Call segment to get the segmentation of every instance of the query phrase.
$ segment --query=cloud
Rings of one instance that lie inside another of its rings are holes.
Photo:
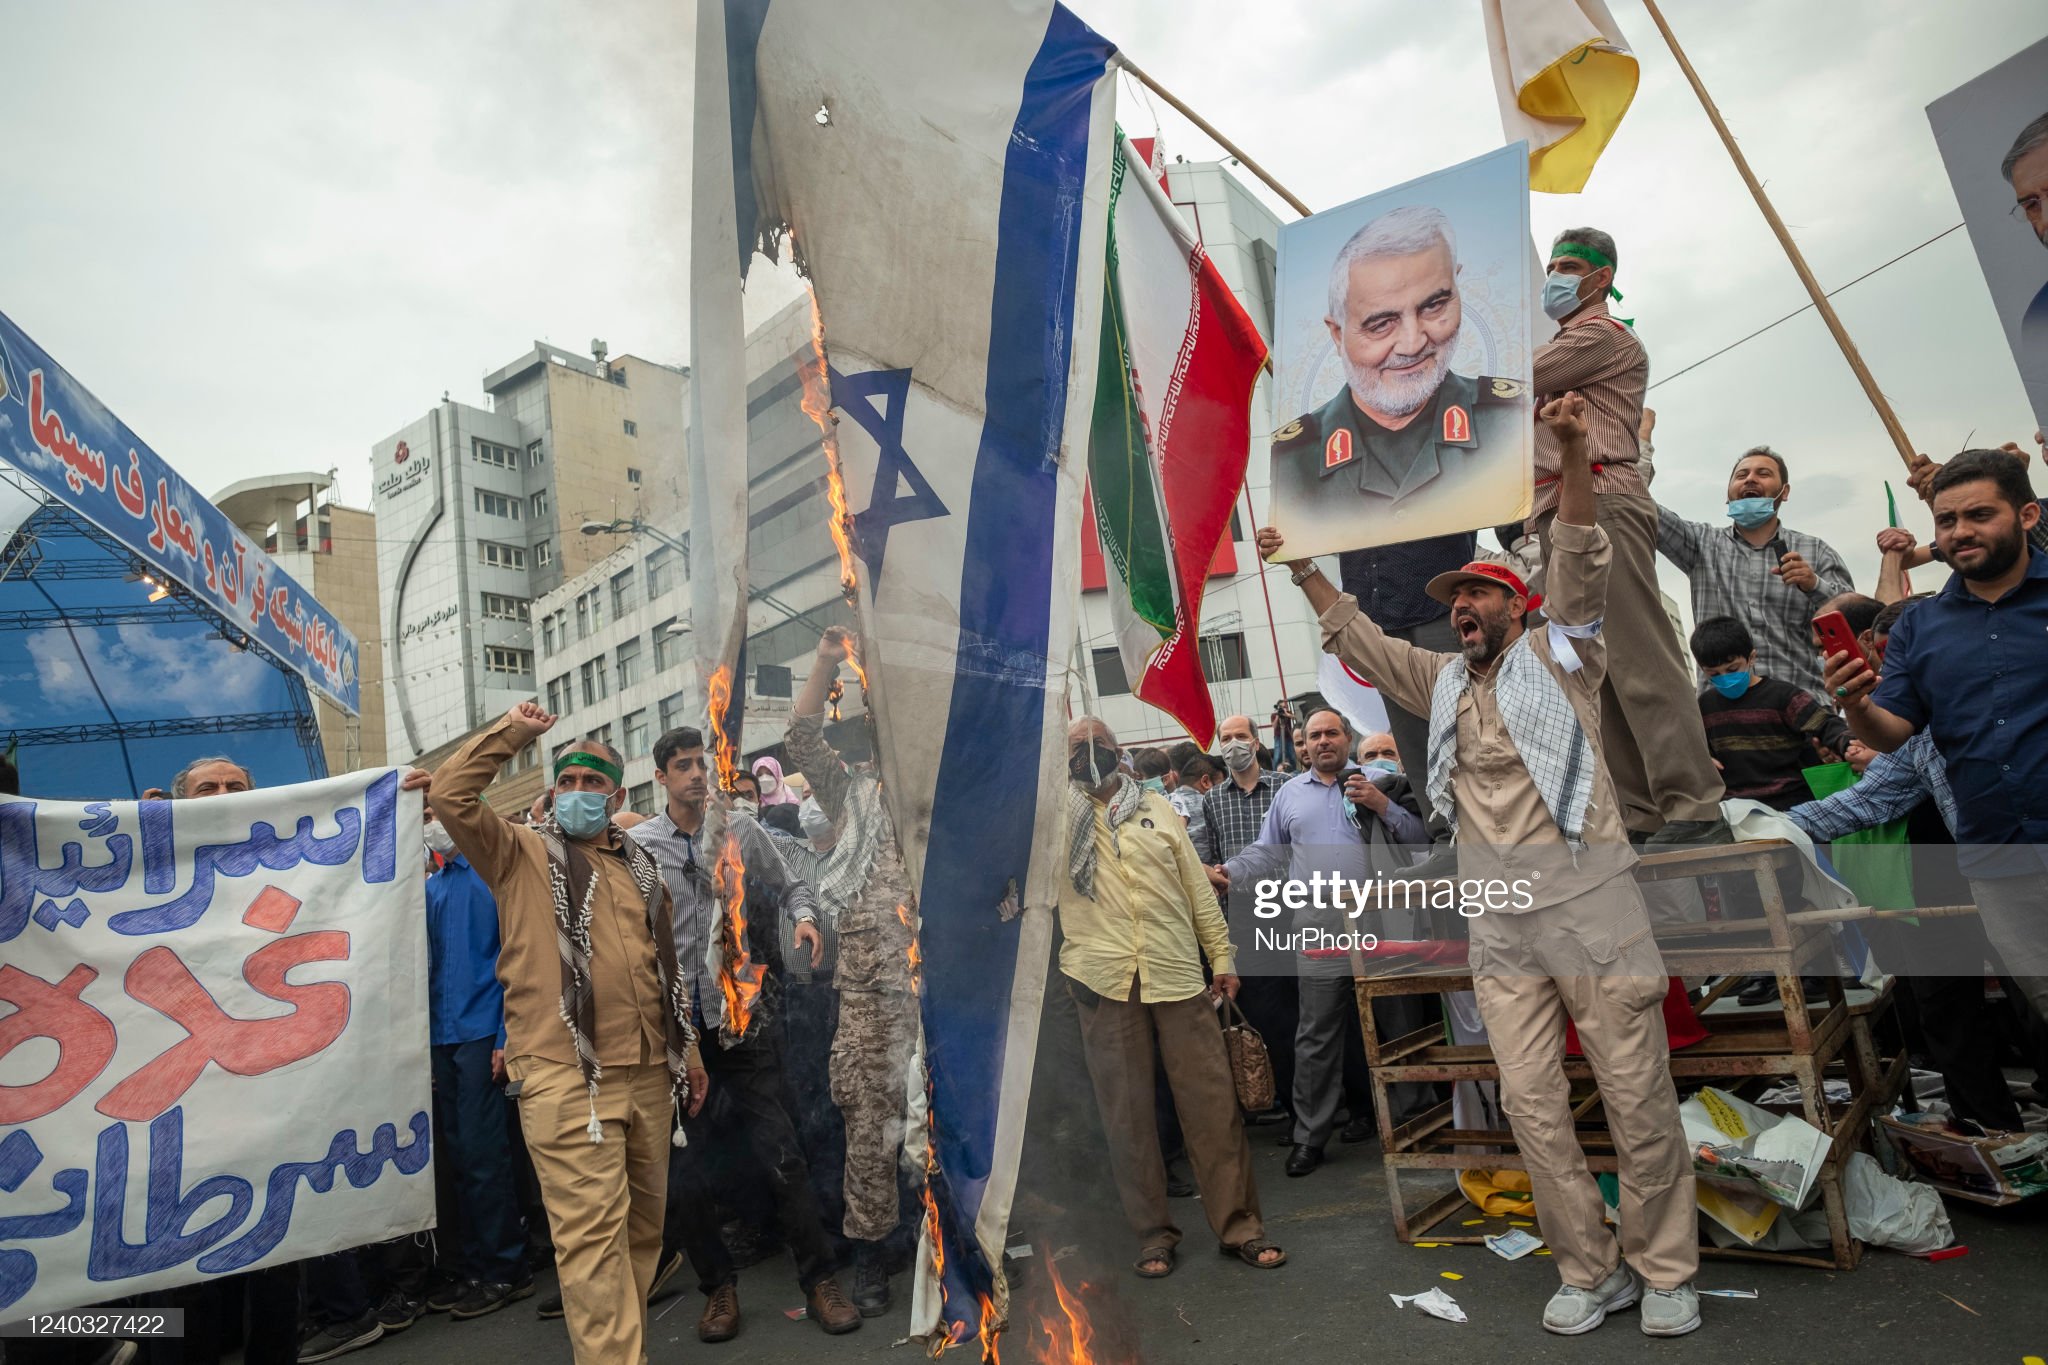
[[[84,629],[75,632],[59,629],[38,630],[28,634],[26,646],[40,698],[50,712],[68,717],[91,705],[94,684],[116,714],[126,719],[141,717],[225,715],[257,708],[275,670],[253,654],[235,652],[222,639],[190,630],[160,630],[146,625],[130,624],[108,631]]]

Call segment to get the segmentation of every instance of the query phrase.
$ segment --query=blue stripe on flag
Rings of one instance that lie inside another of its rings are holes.
[[[1040,753],[1045,696],[1059,452],[1064,428],[1093,96],[1114,48],[1058,4],[1028,74],[1004,164],[982,437],[971,487],[956,672],[922,880],[925,1034],[942,1179],[935,1191],[945,1223],[948,1318],[972,1324],[990,1275],[975,1244],[973,1226],[988,1179],[1004,1087],[1000,1082],[1020,926],[995,914],[1010,878],[1022,888],[1033,848],[1033,811],[989,798],[1001,776]]]
[[[760,212],[756,196],[752,152],[757,110],[757,51],[770,0],[724,0],[728,90],[738,259],[741,281],[746,279],[759,234]]]

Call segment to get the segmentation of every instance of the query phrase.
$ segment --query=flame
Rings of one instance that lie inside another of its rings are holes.
[[[856,600],[857,581],[851,531],[852,521],[831,410],[829,376],[824,328],[815,290],[810,293],[812,327],[811,332],[813,363],[799,367],[803,387],[802,410],[820,427],[827,464],[827,494],[833,511],[828,526],[840,563],[840,586],[850,604]]]
[[[1057,1261],[1048,1258],[1046,1263],[1060,1316],[1042,1315],[1038,1327],[1039,1340],[1033,1344],[1032,1365],[1098,1365],[1098,1358],[1092,1351],[1093,1327],[1077,1295],[1069,1291],[1060,1274]],[[1084,1281],[1078,1288],[1084,1291],[1088,1286]]]
[[[985,1294],[980,1296],[980,1316],[978,1337],[982,1350],[982,1365],[1000,1365],[999,1340],[1000,1331],[1004,1325],[992,1299]]]
[[[895,908],[899,921],[912,933],[905,950],[910,974],[911,991],[913,995],[921,995],[921,969],[922,957],[917,938],[917,929],[907,905],[900,904]]]
[[[726,900],[719,928],[721,959],[719,985],[724,1004],[724,1031],[733,1037],[745,1037],[751,1022],[753,1007],[760,994],[765,967],[750,960],[747,943],[745,866],[737,837],[727,830],[714,868],[714,884]],[[731,724],[732,668],[721,664],[707,681],[707,708],[713,737],[712,754],[721,791],[732,791],[737,770],[737,726]]]

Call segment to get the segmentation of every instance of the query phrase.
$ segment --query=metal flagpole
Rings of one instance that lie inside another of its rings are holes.
[[[1914,447],[1817,280],[1813,275],[1788,230],[1759,183],[1718,110],[1654,0],[1643,0],[1646,10],[1664,38],[1751,193],[1879,417],[1903,461],[1910,467],[1915,456]]]

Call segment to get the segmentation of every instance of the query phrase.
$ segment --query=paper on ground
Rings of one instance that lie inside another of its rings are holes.
[[[1397,1307],[1411,1304],[1431,1316],[1444,1320],[1456,1322],[1466,1322],[1468,1317],[1452,1297],[1439,1288],[1433,1288],[1423,1293],[1405,1296],[1390,1293],[1391,1298]]]

